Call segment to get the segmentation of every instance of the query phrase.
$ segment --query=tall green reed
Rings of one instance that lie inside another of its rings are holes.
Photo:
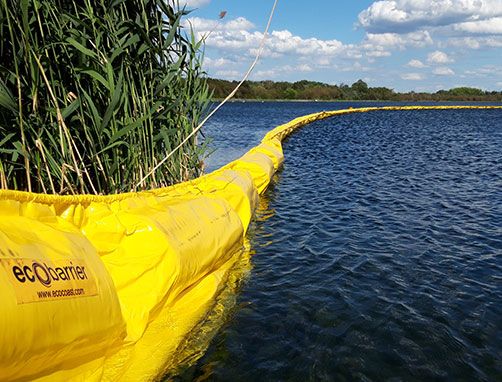
[[[0,188],[64,194],[91,193],[102,194],[136,190],[137,183],[141,189],[165,186],[197,176],[201,173],[201,156],[204,148],[197,144],[195,135],[146,179],[141,179],[191,133],[207,110],[209,102],[208,88],[202,66],[201,41],[196,40],[193,33],[182,28],[181,23],[188,12],[179,7],[176,0],[0,0]]]

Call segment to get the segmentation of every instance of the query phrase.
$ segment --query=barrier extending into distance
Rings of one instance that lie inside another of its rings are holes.
[[[281,141],[295,129],[314,121],[341,114],[382,110],[465,109],[470,108],[489,109],[497,106],[409,106],[351,109],[316,113],[295,119],[270,131],[259,144],[239,159],[214,172],[192,181],[170,187],[135,193],[104,196],[59,196],[4,190],[0,192],[0,380],[86,380],[151,380],[176,367],[177,355],[195,327],[206,318],[216,298],[223,289],[242,252],[244,238],[258,199],[283,161]]]

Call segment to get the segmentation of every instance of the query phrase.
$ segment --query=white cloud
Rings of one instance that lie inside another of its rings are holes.
[[[455,72],[451,69],[447,67],[438,67],[433,70],[433,74],[441,76],[451,76],[455,74]]]
[[[322,40],[315,38],[304,39],[298,36],[293,35],[292,33],[286,30],[280,31],[273,31],[267,41],[266,46],[274,52],[283,53],[288,53],[304,55],[312,55],[316,54],[322,56],[331,56],[342,52],[343,44],[337,40]]]
[[[425,31],[419,31],[400,35],[396,33],[380,33],[382,34],[367,33],[365,38],[359,46],[365,52],[367,57],[383,57],[390,56],[391,54],[390,50],[396,49],[403,50],[410,47],[420,48],[432,44],[432,40],[430,34]]]
[[[331,65],[331,60],[329,58],[325,57],[326,58],[321,58],[318,60],[318,64],[323,67],[327,67]]]
[[[381,32],[382,29],[369,27],[363,40],[358,43],[347,44],[335,39],[306,38],[284,29],[271,31],[265,43],[259,70],[251,76],[255,79],[273,79],[308,78],[312,76],[301,74],[321,70],[327,73],[335,71],[347,76],[365,72],[381,73],[383,65],[387,65],[391,68],[401,65],[399,61],[394,62],[384,58],[405,50],[415,58],[410,60],[392,75],[379,75],[385,86],[394,86],[403,79],[409,84],[425,85],[429,80],[435,84],[439,81],[449,82],[460,79],[452,69],[453,68],[461,75],[468,76],[465,66],[461,66],[468,57],[463,50],[468,49],[495,48],[502,47],[502,34],[486,34],[496,32],[496,26],[491,20],[499,16],[481,16],[481,11],[472,16],[466,16],[466,7],[473,2],[469,0],[439,0],[435,1],[415,0],[396,0],[392,1],[375,1],[370,8],[379,4],[381,12],[385,12],[390,3],[395,3],[395,9],[386,16],[392,23],[405,23],[412,16],[419,20],[417,7],[423,10],[422,21],[431,15],[443,24],[430,21],[415,24],[422,27],[416,29],[399,27],[391,31]],[[194,17],[190,20],[199,38],[206,36],[206,65],[211,76],[231,79],[240,78],[263,42],[263,33],[257,30],[255,25],[247,19],[242,17],[232,19],[212,20]],[[446,13],[436,5],[440,3],[452,11],[451,3],[455,3],[462,17],[458,16],[446,20]],[[502,76],[491,75],[491,83],[502,80]],[[458,56],[463,58],[454,68],[451,64]],[[377,72],[375,65],[379,60],[382,64]],[[430,12],[429,8],[435,9],[440,15]],[[428,48],[426,53],[419,49]],[[422,25],[431,25],[425,29]]]
[[[457,48],[482,49],[483,48],[502,48],[502,36],[491,36],[489,37],[471,37],[455,38],[451,38],[443,45],[445,46]]]
[[[354,60],[359,60],[365,57],[372,62],[376,59],[390,56],[393,50],[403,50],[409,47],[424,47],[433,43],[431,36],[428,31],[417,31],[404,34],[390,33],[377,34],[367,33],[365,38],[360,44],[344,44],[337,39],[327,40],[315,38],[304,38],[286,30],[273,30],[267,38],[262,55],[263,58],[279,58],[285,56],[294,57],[298,59],[310,59],[316,57],[315,67],[326,67],[332,58]],[[255,30],[255,26],[249,21],[242,17],[235,19],[222,21],[210,20],[195,17],[190,19],[190,23],[193,27],[199,38],[206,36],[206,46],[210,48],[217,48],[220,52],[224,52],[227,57],[231,56],[248,57],[256,54],[263,39],[263,34]]]
[[[477,21],[471,21],[459,23],[452,26],[455,31],[466,32],[472,34],[502,34],[502,17],[495,17],[489,19]]]
[[[445,53],[441,51],[435,51],[428,54],[428,56],[427,61],[432,64],[441,64],[450,63],[454,61]]]
[[[359,14],[358,19],[360,25],[368,31],[373,33],[398,32],[402,33],[432,27],[445,26],[459,23],[482,20],[502,16],[502,0],[496,0],[385,0],[375,2]]]
[[[404,80],[417,81],[419,81],[425,79],[425,77],[423,74],[419,73],[404,73],[399,76]]]
[[[275,69],[271,69],[267,70],[259,70],[252,74],[252,79],[257,80],[269,79],[273,78],[277,78],[279,71]]]
[[[367,52],[366,51],[366,56],[369,57],[373,58],[382,57],[386,57],[391,55],[391,53],[392,52],[381,49],[377,49],[375,50],[371,50]]]
[[[252,55],[256,53],[263,39],[263,33],[253,30],[255,26],[246,19],[242,17],[224,22],[193,17],[189,20],[199,38],[207,36],[206,45],[228,51],[233,51],[243,54],[248,54]],[[345,48],[349,47],[336,40],[323,40],[315,38],[311,38],[305,39],[299,36],[293,34],[287,30],[281,30],[277,31],[272,31],[267,38],[263,55],[265,57],[276,57],[287,54],[303,56],[311,56],[316,55],[320,57],[342,54]]]
[[[403,48],[408,46],[417,47],[423,47],[432,43],[432,39],[430,35],[427,31],[418,31],[404,34],[390,33],[384,33],[378,34],[368,33],[366,34],[365,43],[371,45],[382,46],[386,47]]]
[[[249,54],[249,50],[255,48],[257,49],[260,45],[261,40],[263,39],[263,35],[259,32],[254,32],[252,33],[245,30],[230,32],[221,31],[215,30],[212,34],[208,35],[206,42],[207,46],[215,47],[227,51],[232,51],[237,52],[240,54]]]
[[[499,77],[502,78],[502,67],[493,65],[485,65],[472,70],[465,70],[464,73],[470,77],[491,78],[495,77]]]
[[[482,43],[479,38],[466,37],[464,38],[452,38],[448,40],[445,44],[440,45],[450,47],[457,48],[479,49],[482,47]]]
[[[411,59],[407,64],[408,67],[417,68],[424,68],[427,66],[419,60],[415,59]]]
[[[209,68],[222,68],[231,66],[236,64],[236,62],[228,59],[224,58],[211,59],[210,57],[205,57],[204,60],[204,67]]]
[[[497,82],[496,85],[497,86],[501,88],[502,88],[502,80],[501,82]]]
[[[238,17],[238,18],[230,20],[224,23],[224,29],[227,31],[231,31],[250,30],[256,27],[255,26],[255,25],[244,17]]]
[[[363,55],[361,52],[360,47],[356,46],[354,46],[348,45],[344,50],[344,57],[348,58],[349,59],[359,60],[360,59],[364,56]]]
[[[306,64],[302,64],[295,68],[294,71],[306,72],[310,72],[314,70],[313,69],[310,65]]]
[[[380,34],[368,33],[367,32],[366,39],[367,44],[376,45],[376,46],[397,47],[403,45],[404,41],[403,37],[396,33],[384,33]]]
[[[403,10],[399,9],[395,1],[378,1],[374,3],[367,9],[361,12],[358,17],[359,23],[368,30],[379,29],[378,24],[388,24],[386,23],[395,24],[404,22],[407,18],[407,13]]]
[[[367,35],[382,36],[374,39],[387,40],[387,47],[391,44],[393,49],[403,49],[410,46],[422,46],[435,43],[439,47],[457,47],[463,49],[490,49],[502,47],[502,0],[384,0],[374,2],[358,16],[358,25],[366,30]],[[420,33],[427,33],[428,39],[420,38]],[[406,40],[406,44],[400,43],[399,36]],[[409,37],[419,37],[413,42]]]

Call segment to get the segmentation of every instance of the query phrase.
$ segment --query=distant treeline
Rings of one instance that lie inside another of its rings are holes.
[[[343,84],[337,85],[329,85],[324,83],[304,80],[293,83],[287,82],[261,81],[245,81],[236,94],[235,98],[242,99],[275,100],[366,100],[399,101],[502,101],[502,91],[484,91],[480,89],[467,87],[460,87],[447,90],[440,90],[434,93],[421,93],[414,92],[400,93],[385,87],[370,87],[361,79],[350,85]],[[208,84],[213,93],[213,99],[219,99],[224,98],[234,89],[238,82],[215,79],[208,79]]]

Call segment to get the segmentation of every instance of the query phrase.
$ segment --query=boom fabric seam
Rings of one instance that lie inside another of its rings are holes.
[[[6,190],[0,190],[0,288],[2,300],[0,307],[0,380],[83,381],[154,380],[178,366],[180,346],[190,342],[190,334],[207,316],[245,250],[245,236],[260,195],[264,192],[283,161],[282,141],[297,128],[318,120],[343,114],[384,110],[479,109],[502,109],[502,106],[388,106],[320,112],[297,118],[270,131],[259,144],[240,158],[209,174],[188,182],[149,191],[102,196],[91,195],[61,196]]]

